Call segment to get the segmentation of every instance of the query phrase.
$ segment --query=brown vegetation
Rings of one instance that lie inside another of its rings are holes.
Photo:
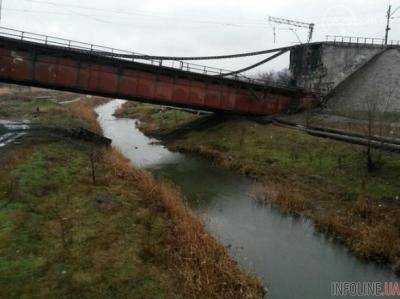
[[[306,216],[314,220],[316,229],[341,242],[362,259],[390,264],[397,272],[400,264],[400,185],[398,179],[400,171],[400,158],[397,154],[379,153],[380,168],[371,173],[365,165],[365,148],[310,136],[298,131],[271,125],[262,125],[244,120],[236,120],[223,123],[206,132],[192,131],[177,140],[168,140],[169,149],[198,154],[212,160],[220,166],[257,178],[265,187],[265,199],[283,212]],[[312,118],[312,124],[315,125],[323,120]],[[353,126],[360,126],[360,132],[366,128],[359,123]],[[335,128],[345,127],[337,122]],[[378,126],[373,128],[378,134]]]
[[[115,150],[112,155],[108,155],[109,159],[109,164],[113,166],[117,176],[136,186],[142,193],[144,202],[152,213],[165,213],[165,220],[169,221],[165,249],[148,247],[148,251],[155,255],[159,254],[159,250],[166,250],[168,268],[171,274],[176,276],[177,282],[184,298],[257,298],[262,295],[263,290],[258,279],[252,278],[240,271],[237,264],[230,258],[227,250],[206,232],[202,223],[193,213],[184,206],[180,192],[176,188],[165,182],[157,183],[150,174],[142,171],[133,170],[126,159]]]
[[[200,117],[197,115],[170,108],[160,107],[152,105],[132,102],[126,102],[115,113],[116,117],[137,119],[141,122],[138,125],[141,131],[145,132],[147,134],[161,134],[166,133],[174,129],[178,126],[195,120]]]
[[[158,183],[148,172],[134,170],[127,159],[114,149],[102,155],[105,163],[113,168],[116,176],[138,188],[141,193],[143,201],[150,213],[161,214],[165,213],[164,219],[168,225],[165,247],[148,246],[146,250],[149,255],[158,256],[160,252],[165,250],[170,274],[176,277],[176,284],[180,289],[180,293],[186,298],[260,298],[264,291],[259,280],[251,277],[241,271],[236,263],[230,257],[226,249],[207,233],[200,219],[184,206],[181,195],[177,188],[165,182]],[[95,131],[100,132],[92,106],[97,101],[85,102],[81,101],[71,104],[70,109],[72,113],[90,122]]]
[[[229,255],[226,249],[206,232],[200,220],[184,206],[180,192],[169,183],[156,181],[150,174],[133,169],[128,161],[114,149],[96,148],[89,143],[42,139],[25,142],[0,156],[0,209],[0,218],[8,229],[0,231],[0,253],[5,259],[0,258],[0,278],[4,282],[0,296],[66,296],[146,298],[164,297],[171,298],[260,298],[263,294],[263,289],[259,280],[243,273]],[[69,126],[83,125],[97,132],[101,131],[92,108],[103,100],[92,99],[71,103],[66,107],[45,105],[35,120],[55,123],[60,122]],[[28,105],[23,107],[15,106],[16,111],[23,111],[29,117],[34,111]],[[21,251],[12,250],[17,246]]]

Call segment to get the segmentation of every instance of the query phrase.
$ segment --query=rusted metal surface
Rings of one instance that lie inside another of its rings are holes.
[[[73,92],[173,106],[212,111],[227,112],[242,114],[267,115],[282,113],[291,109],[300,109],[316,103],[318,99],[315,94],[305,92],[299,89],[269,87],[231,79],[205,75],[166,67],[150,65],[131,61],[122,60],[56,46],[0,37],[0,81],[30,86],[34,86]]]
[[[0,26],[0,37],[12,39],[24,42],[56,46],[62,49],[66,49],[77,52],[85,53],[89,55],[96,55],[137,62],[141,63],[166,67],[194,73],[227,77],[239,81],[256,84],[266,84],[270,86],[288,88],[290,87],[287,82],[280,82],[275,80],[267,82],[266,81],[248,77],[242,74],[229,70],[191,63],[186,62],[185,60],[199,60],[246,57],[291,50],[298,46],[292,46],[255,52],[251,52],[232,55],[197,57],[189,57],[151,56],[129,51],[68,39],[29,32],[17,30],[10,28]],[[234,73],[230,76],[228,73]]]

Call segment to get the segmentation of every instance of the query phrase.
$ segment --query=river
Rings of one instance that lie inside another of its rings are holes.
[[[115,100],[97,108],[98,118],[105,136],[113,140],[113,145],[123,153],[137,167],[151,171],[154,176],[171,180],[182,189],[188,205],[201,216],[209,232],[228,248],[232,257],[238,261],[241,266],[259,276],[269,292],[268,298],[285,299],[301,298],[306,299],[331,298],[331,282],[400,282],[388,269],[369,263],[363,263],[347,252],[343,246],[333,243],[321,235],[316,233],[311,223],[307,219],[283,215],[271,207],[254,200],[254,182],[248,178],[216,167],[206,160],[172,152],[143,135],[136,127],[137,121],[129,119],[118,119],[113,116],[114,112],[125,101]]]

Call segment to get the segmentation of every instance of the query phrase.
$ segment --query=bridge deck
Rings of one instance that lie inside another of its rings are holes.
[[[178,63],[181,67],[163,66],[160,62],[155,65],[154,61],[135,61],[111,57],[104,49],[100,50],[90,45],[90,48],[74,45],[69,42],[68,47],[63,43],[49,43],[47,37],[36,35],[34,39],[27,40],[23,35],[6,35],[0,33],[0,81],[24,85],[123,99],[203,110],[258,115],[269,115],[306,107],[317,100],[317,95],[298,89],[280,85],[266,86],[254,80],[238,76],[227,78],[209,74],[211,70],[206,68],[200,72],[193,71],[193,65]]]

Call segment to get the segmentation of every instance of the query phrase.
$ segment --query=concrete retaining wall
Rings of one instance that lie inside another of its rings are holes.
[[[297,47],[291,51],[290,64],[290,68],[296,81],[297,87],[311,88],[321,90],[323,96],[327,94],[376,55],[383,51],[382,46],[341,43],[337,44],[328,42],[326,43],[320,43],[305,45],[301,47]]]
[[[384,113],[385,112],[400,112],[400,50],[396,49],[390,49],[378,56],[339,86],[329,98],[327,104],[330,109],[334,111],[341,112],[361,111],[366,112],[372,111]]]

